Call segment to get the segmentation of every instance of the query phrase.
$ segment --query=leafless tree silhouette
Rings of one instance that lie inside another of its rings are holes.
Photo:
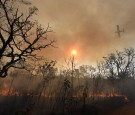
[[[115,77],[122,79],[126,78],[127,77],[131,77],[131,73],[132,74],[134,69],[135,53],[133,48],[128,48],[130,49],[126,49],[122,52],[118,51],[115,52],[117,53],[112,53],[107,56],[109,57],[104,57],[106,65],[106,68],[109,69],[111,75],[109,75],[113,78],[117,78]]]
[[[37,57],[36,52],[40,50],[53,45],[55,41],[53,40],[48,40],[47,37],[47,33],[52,31],[49,25],[49,23],[45,30],[43,27],[42,29],[41,25],[38,24],[37,21],[33,20],[33,15],[36,15],[38,10],[36,7],[32,6],[31,5],[29,2],[21,0],[0,0],[0,77],[6,77],[8,73],[8,70],[13,67],[14,68],[24,69],[24,62],[26,62],[28,58],[30,58]],[[27,11],[21,10],[20,4],[21,5],[25,7],[29,7]]]

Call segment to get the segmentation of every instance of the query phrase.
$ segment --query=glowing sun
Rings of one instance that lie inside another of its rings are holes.
[[[72,50],[71,53],[72,55],[76,55],[77,53],[77,51],[76,50]]]

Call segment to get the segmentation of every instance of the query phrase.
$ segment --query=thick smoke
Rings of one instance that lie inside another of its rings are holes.
[[[39,8],[39,12],[38,17],[39,23],[41,23],[44,27],[49,22],[51,25],[55,33],[52,33],[49,37],[49,38],[58,40],[56,45],[59,47],[56,49],[51,49],[51,53],[49,49],[48,49],[43,52],[46,54],[46,57],[61,60],[65,56],[69,56],[70,54],[70,49],[74,48],[78,50],[79,54],[79,58],[80,62],[89,62],[89,63],[93,62],[93,63],[100,59],[104,56],[110,52],[128,47],[132,47],[134,42],[134,35],[135,25],[134,20],[135,18],[134,13],[135,9],[134,4],[135,6],[135,1],[133,0],[124,1],[122,0],[116,1],[118,0],[79,0],[75,1],[71,0],[41,0],[39,1],[35,0],[31,0],[31,2]],[[121,38],[119,38],[115,32],[116,30],[116,25],[119,24],[121,29],[125,28],[125,33],[121,33]]]

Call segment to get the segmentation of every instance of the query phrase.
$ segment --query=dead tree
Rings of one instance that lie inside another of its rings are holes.
[[[22,0],[0,0],[0,77],[6,77],[10,68],[17,68],[22,69],[24,68],[23,63],[27,61],[30,58],[37,57],[36,53],[35,52],[45,48],[49,46],[53,46],[54,40],[47,40],[47,34],[48,32],[52,32],[49,26],[49,25],[45,28],[47,29],[42,28],[37,22],[32,19],[34,14],[35,15],[36,15],[38,10],[36,7],[32,6],[31,6],[29,2],[22,2]],[[29,8],[25,13],[23,9],[23,12],[20,7],[20,4],[26,7],[25,5],[29,6]]]

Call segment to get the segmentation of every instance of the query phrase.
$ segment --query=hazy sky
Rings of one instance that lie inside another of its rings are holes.
[[[135,8],[135,0],[30,0],[33,4],[34,5],[38,7],[39,11],[38,16],[38,21],[44,28],[49,22],[54,32],[47,37],[50,39],[56,39],[57,41],[56,46],[58,46],[59,47],[55,49],[51,48],[43,51],[43,52],[47,58],[57,59],[59,63],[63,61],[65,57],[70,56],[70,50],[73,49],[77,49],[79,54],[75,57],[79,60],[79,63],[83,64],[90,63],[90,64],[94,63],[98,60],[102,59],[102,57],[113,51],[134,46],[135,42],[135,14],[134,16]],[[125,28],[125,33],[122,33],[122,37],[118,38],[117,34],[115,33],[117,24],[119,24],[121,29]]]

